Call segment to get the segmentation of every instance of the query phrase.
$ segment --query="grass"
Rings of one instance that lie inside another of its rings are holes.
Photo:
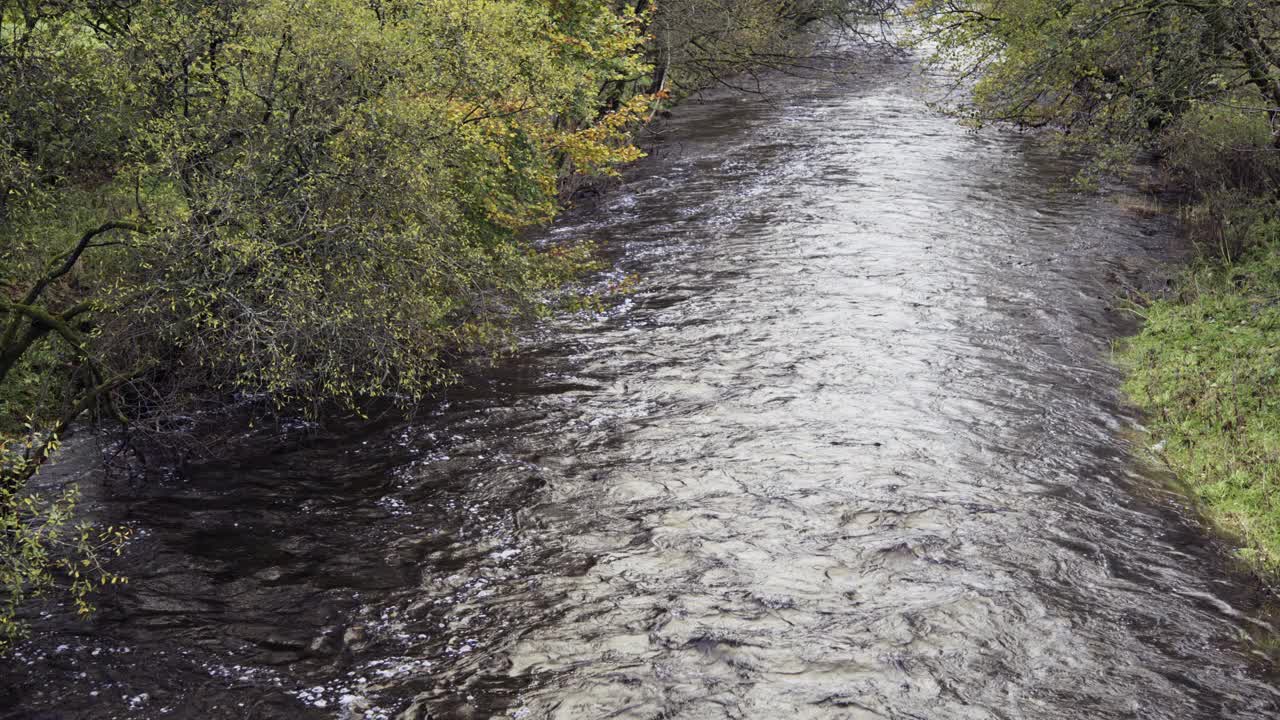
[[[1146,411],[1159,454],[1193,492],[1208,521],[1238,541],[1238,555],[1256,569],[1272,574],[1280,569],[1280,220],[1259,220],[1251,232],[1256,242],[1235,262],[1216,260],[1199,264],[1189,271],[1179,296],[1161,300],[1139,309],[1147,321],[1141,333],[1124,344],[1118,356],[1128,373],[1126,389],[1130,399]]]

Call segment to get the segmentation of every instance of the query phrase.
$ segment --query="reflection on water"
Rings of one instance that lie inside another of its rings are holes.
[[[788,78],[765,97],[726,97],[685,107],[666,128],[667,138],[600,207],[570,215],[550,237],[597,238],[624,270],[642,275],[639,292],[613,311],[547,327],[522,359],[407,424],[325,431],[156,485],[115,487],[102,510],[140,529],[125,561],[133,584],[110,598],[89,626],[37,622],[37,636],[4,666],[0,716],[78,718],[687,718],[1269,718],[1280,706],[1265,662],[1246,637],[1262,621],[1243,580],[1225,575],[1218,553],[1180,517],[1158,474],[1136,463],[1124,435],[1135,420],[1120,406],[1108,343],[1131,328],[1110,301],[1122,283],[1145,283],[1173,240],[1168,222],[1053,191],[1068,166],[1049,149],[1007,132],[970,133],[925,110],[911,65],[888,61],[842,84]]]

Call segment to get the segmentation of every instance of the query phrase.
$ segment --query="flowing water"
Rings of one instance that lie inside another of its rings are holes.
[[[924,108],[920,79],[908,61],[865,63],[853,78],[779,80],[765,96],[728,95],[684,106],[622,187],[550,229],[550,240],[594,238],[638,284],[634,296],[603,314],[569,318],[543,330],[519,359],[402,424],[288,432],[226,461],[156,483],[111,482],[97,511],[139,529],[123,560],[131,585],[106,596],[98,617],[85,625],[38,617],[34,638],[3,666],[0,713],[4,718],[680,718],[689,720],[807,718],[1263,718],[1280,716],[1260,599],[1181,510],[1163,475],[1135,460],[1136,417],[1122,407],[1109,343],[1134,327],[1113,301],[1126,285],[1151,285],[1175,242],[1170,223],[1105,197],[1085,199],[1055,190],[1072,165],[1042,143],[1004,131],[970,132]]]

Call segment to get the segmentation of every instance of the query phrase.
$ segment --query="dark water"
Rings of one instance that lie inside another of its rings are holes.
[[[351,430],[295,431],[271,448],[161,483],[114,483],[98,511],[139,528],[123,563],[133,583],[105,599],[99,617],[84,626],[39,619],[34,640],[3,666],[0,715],[6,718],[677,718],[695,720],[730,718],[1280,718],[1258,599],[1180,512],[1161,475],[1134,460],[1134,416],[1121,407],[1108,348],[1132,326],[1111,301],[1126,284],[1151,284],[1174,239],[1167,221],[1141,216],[1109,198],[1084,199],[1053,190],[1070,165],[1041,144],[999,130],[973,134],[925,110],[910,63],[870,64],[848,81],[783,80],[765,97],[728,97],[684,107],[666,128],[667,138],[599,208],[569,216],[550,237],[596,238],[641,284],[620,308],[548,327],[520,360],[413,421]]]

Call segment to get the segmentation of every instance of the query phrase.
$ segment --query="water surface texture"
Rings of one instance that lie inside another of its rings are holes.
[[[1134,416],[1122,406],[1109,345],[1133,326],[1113,300],[1125,286],[1150,286],[1175,239],[1170,222],[1055,189],[1072,166],[1044,144],[1006,131],[971,132],[925,109],[918,74],[907,61],[872,62],[842,81],[783,79],[764,96],[727,95],[683,107],[665,127],[665,139],[599,207],[569,214],[548,239],[597,239],[622,271],[640,275],[637,294],[605,313],[555,322],[513,363],[405,424],[287,433],[280,443],[158,483],[113,482],[98,511],[140,529],[123,562],[132,584],[105,598],[99,617],[84,626],[38,619],[34,638],[3,666],[0,715],[7,718],[379,718],[732,719],[957,718],[1273,718],[1280,712],[1272,671],[1256,640],[1266,624],[1245,581],[1224,571],[1221,553],[1179,511],[1160,474],[1133,459]]]

